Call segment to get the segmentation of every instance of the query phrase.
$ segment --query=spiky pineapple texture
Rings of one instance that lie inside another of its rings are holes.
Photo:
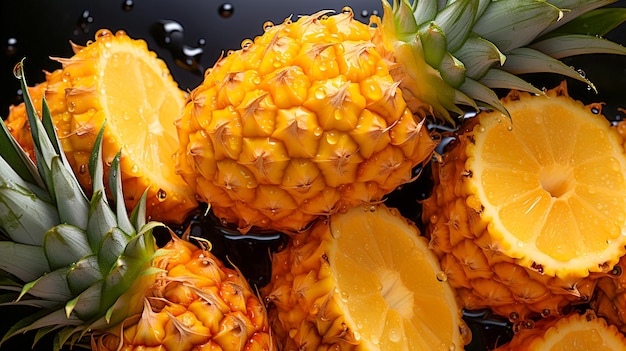
[[[368,26],[355,20],[349,7],[337,14],[325,11],[266,26],[263,35],[242,42],[242,49],[230,52],[207,71],[203,83],[191,92],[189,102],[177,124],[181,148],[176,152],[177,170],[205,202],[210,203],[216,215],[246,231],[255,226],[290,231],[302,230],[315,219],[363,203],[377,202],[398,186],[412,180],[410,169],[429,160],[435,143],[428,135],[424,120],[432,116],[454,122],[453,115],[463,112],[458,105],[486,106],[506,112],[492,88],[516,89],[541,94],[540,90],[515,75],[549,71],[591,83],[574,69],[558,60],[564,57],[586,53],[626,53],[623,47],[599,37],[625,18],[623,12],[595,10],[613,1],[558,0],[554,1],[514,0],[490,1],[403,1],[383,1],[384,15],[382,19],[373,15]]]
[[[0,269],[9,274],[2,284],[3,298],[7,305],[36,306],[39,311],[24,317],[7,332],[2,341],[21,332],[37,330],[35,341],[50,332],[56,333],[54,348],[58,349],[67,342],[75,343],[92,330],[103,330],[122,321],[128,314],[136,313],[136,293],[142,294],[142,285],[151,283],[150,272],[143,271],[156,251],[151,231],[158,223],[145,223],[145,208],[140,206],[129,216],[121,200],[112,211],[104,193],[102,161],[100,154],[101,133],[91,158],[90,169],[94,180],[93,197],[88,200],[64,156],[47,107],[44,102],[42,121],[39,120],[28,94],[20,63],[17,72],[22,82],[37,158],[37,166],[33,163],[10,135],[3,121],[2,124],[0,169],[1,183],[0,227],[5,236],[0,243]],[[112,172],[109,186],[116,199],[122,199],[120,182],[116,172]],[[113,170],[118,168],[119,154],[112,164]],[[132,285],[135,289],[128,292]]]

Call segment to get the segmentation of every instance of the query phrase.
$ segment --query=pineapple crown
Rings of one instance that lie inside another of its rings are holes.
[[[393,7],[387,0],[383,0],[384,15],[382,21],[383,40],[388,50],[392,50],[401,69],[399,75],[401,86],[408,94],[419,98],[429,106],[427,113],[454,123],[449,111],[462,115],[459,105],[496,109],[509,115],[492,88],[513,89],[540,94],[544,93],[516,75],[530,73],[556,73],[584,82],[595,90],[593,84],[578,71],[562,62],[562,58],[581,54],[602,53],[626,55],[626,48],[601,37],[626,20],[626,8],[599,8],[612,3],[616,0],[437,0],[394,0]]]
[[[37,116],[23,76],[23,62],[19,62],[14,73],[20,79],[30,126],[36,150],[36,164],[33,163],[13,138],[3,121],[0,130],[0,237],[0,300],[3,305],[34,307],[37,311],[21,319],[4,336],[0,343],[19,333],[37,329],[35,342],[48,333],[57,332],[54,342],[55,351],[68,342],[75,344],[88,332],[105,330],[121,322],[137,306],[141,306],[139,281],[149,284],[156,271],[146,268],[155,254],[155,244],[151,229],[162,224],[145,220],[145,195],[129,216],[124,205],[119,170],[120,152],[112,162],[108,186],[115,203],[114,210],[108,203],[104,185],[101,150],[104,126],[99,132],[89,163],[89,170],[93,180],[93,196],[89,200],[79,184],[64,154],[53,124],[47,104],[43,101],[41,121]]]

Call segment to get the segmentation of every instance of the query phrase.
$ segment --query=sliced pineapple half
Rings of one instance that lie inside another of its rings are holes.
[[[89,159],[98,130],[106,119],[107,123],[103,139],[103,158],[105,162],[105,176],[108,176],[111,162],[118,151],[123,150],[120,165],[125,201],[129,210],[137,204],[147,188],[146,215],[155,220],[177,223],[181,223],[189,211],[197,206],[194,193],[174,170],[174,163],[171,156],[178,145],[178,141],[174,121],[182,110],[185,102],[185,93],[178,88],[164,62],[149,50],[145,41],[132,39],[123,31],[113,32],[102,28],[96,34],[95,39],[85,46],[73,45],[75,55],[70,58],[55,58],[63,67],[46,75],[46,81],[29,89],[35,106],[38,110],[44,97],[47,101],[64,151],[83,188],[89,193],[91,189],[91,178],[88,171]],[[34,160],[35,154],[24,104],[11,107],[6,123],[12,134]]]
[[[445,271],[463,299],[466,308],[489,308],[514,320],[525,319],[530,313],[545,316],[559,313],[569,302],[586,302],[591,298],[596,278],[609,272],[623,254],[626,240],[626,158],[618,133],[600,113],[601,104],[584,105],[568,96],[566,86],[562,84],[540,96],[513,91],[502,101],[511,115],[511,119],[499,112],[486,112],[466,121],[440,162],[433,165],[435,184],[432,196],[424,202],[423,219],[427,226],[426,234]]]
[[[462,317],[455,295],[439,265],[435,256],[428,248],[426,239],[420,236],[418,229],[395,210],[382,205],[358,207],[330,216],[327,221],[319,221],[309,231],[293,237],[289,247],[273,256],[273,279],[263,292],[270,305],[270,318],[278,340],[286,349],[343,350],[461,350],[471,337]]]

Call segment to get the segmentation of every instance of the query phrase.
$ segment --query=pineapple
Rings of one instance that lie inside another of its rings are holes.
[[[103,127],[96,137],[89,167],[93,180],[93,196],[88,200],[63,154],[45,99],[42,106],[42,121],[38,119],[22,76],[22,83],[25,93],[25,106],[32,132],[37,163],[36,167],[11,136],[3,122],[0,149],[0,227],[3,239],[0,243],[0,267],[2,271],[2,301],[11,306],[36,307],[38,311],[24,317],[4,335],[2,342],[19,333],[36,330],[35,342],[48,333],[55,333],[54,350],[66,344],[89,347],[95,350],[274,350],[265,308],[239,271],[227,268],[209,252],[210,244],[203,241],[201,249],[175,236],[162,248],[157,248],[152,230],[162,224],[152,221],[146,223],[146,194],[129,216],[124,205],[120,169],[121,155],[115,156],[112,161],[108,190],[113,194],[114,208],[110,207],[104,192],[102,151]]]
[[[575,54],[596,52],[626,54],[625,49],[598,36],[619,22],[615,12],[592,11],[613,1],[543,0],[480,1],[474,0],[445,1],[433,0],[384,2],[382,19],[373,15],[368,26],[356,20],[348,7],[338,14],[324,11],[294,19],[290,17],[280,24],[266,23],[262,36],[242,41],[240,50],[231,51],[206,72],[203,83],[191,92],[183,113],[177,123],[180,147],[175,155],[177,171],[223,221],[235,223],[243,233],[254,227],[271,228],[289,232],[301,232],[316,218],[345,210],[356,205],[376,203],[397,187],[414,179],[410,170],[429,161],[437,141],[427,130],[428,119],[434,117],[453,122],[462,111],[459,105],[490,107],[507,113],[491,88],[512,88],[542,94],[539,90],[515,76],[522,73],[555,72],[592,84],[574,69],[557,60]],[[587,19],[584,14],[603,26],[601,31],[580,24]],[[580,33],[582,27],[593,32]]]
[[[598,315],[607,319],[610,323],[615,325],[624,333],[626,333],[626,275],[624,272],[626,269],[626,256],[622,256],[617,264],[606,277],[602,277],[598,280],[594,297],[591,302],[591,305]],[[621,121],[614,126],[622,139],[622,145],[626,148],[626,121]],[[625,110],[620,109],[622,113]]]
[[[471,337],[462,317],[455,295],[440,267],[434,254],[428,249],[427,242],[413,223],[400,216],[397,210],[379,204],[366,207],[355,207],[344,213],[333,214],[325,221],[318,221],[307,231],[294,237],[284,250],[274,255],[272,262],[273,274],[271,282],[262,291],[269,305],[270,320],[282,350],[385,350],[461,350]]]
[[[560,350],[577,351],[586,351],[590,350],[603,351],[626,350],[626,337],[618,331],[616,327],[607,323],[603,318],[597,317],[593,311],[588,310],[581,313],[575,312],[561,317],[542,320],[536,323],[533,327],[519,330],[510,342],[493,350],[496,351],[556,351]]]
[[[423,219],[431,247],[439,257],[442,269],[468,309],[489,308],[514,322],[524,323],[536,317],[558,316],[574,304],[589,302],[599,277],[606,276],[624,253],[626,241],[626,158],[619,135],[601,113],[601,104],[584,105],[568,96],[565,83],[540,95],[512,91],[502,101],[512,119],[499,112],[484,112],[466,120],[455,134],[440,162],[433,163],[434,186],[432,195],[423,202]]]
[[[607,324],[606,320],[597,316],[591,309],[582,313],[574,312],[562,317],[546,319],[540,321],[530,328],[520,329],[509,343],[496,348],[494,351],[555,351],[559,350],[578,351],[594,350],[599,351],[606,351],[623,350],[626,346],[626,337],[616,329],[614,325]]]
[[[145,41],[132,39],[123,31],[113,33],[105,28],[96,33],[95,40],[84,46],[73,44],[74,56],[70,58],[55,58],[63,67],[46,75],[46,81],[29,89],[37,109],[41,104],[41,100],[45,97],[50,107],[52,118],[67,158],[83,188],[89,193],[91,186],[91,179],[87,167],[98,128],[106,121],[102,156],[105,161],[105,177],[108,176],[111,162],[120,148],[124,150],[120,159],[121,177],[125,189],[124,198],[128,209],[134,208],[148,187],[146,209],[148,216],[155,220],[176,223],[182,222],[188,212],[197,206],[194,193],[174,170],[174,164],[171,157],[178,144],[174,120],[183,108],[186,94],[178,88],[164,62],[148,49]],[[12,134],[34,160],[35,152],[28,125],[26,110],[24,103],[11,107],[6,123]]]

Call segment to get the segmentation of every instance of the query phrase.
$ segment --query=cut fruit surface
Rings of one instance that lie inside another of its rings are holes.
[[[611,267],[622,254],[625,241],[626,207],[626,159],[618,135],[612,131],[606,119],[566,96],[560,96],[557,89],[545,97],[521,98],[509,95],[510,100],[520,100],[507,104],[512,120],[497,112],[481,114],[473,132],[473,145],[469,145],[466,167],[472,174],[469,183],[474,194],[467,201],[477,200],[482,206],[482,217],[490,221],[488,231],[509,257],[520,259],[525,266],[534,266],[544,273],[560,276],[585,276],[592,272],[597,272],[606,261]]]
[[[145,190],[148,188],[147,213],[152,219],[170,222],[181,222],[188,211],[196,206],[194,195],[182,178],[176,174],[172,154],[178,147],[178,140],[174,121],[181,112],[185,102],[185,95],[172,78],[164,62],[157,58],[155,53],[149,51],[144,40],[133,40],[122,31],[114,33],[104,29],[97,32],[96,40],[83,47],[74,45],[75,56],[68,59],[58,59],[63,68],[47,75],[46,81],[30,91],[36,106],[41,106],[40,101],[44,96],[49,104],[55,126],[61,139],[63,148],[84,189],[91,189],[91,178],[88,171],[89,157],[98,129],[106,122],[103,144],[103,158],[108,166],[118,151],[122,151],[121,168],[125,199],[128,208],[134,207]],[[35,157],[26,121],[24,104],[12,108],[6,123],[14,136],[31,156]]]
[[[532,329],[521,329],[509,343],[498,348],[494,351],[584,351],[590,350],[601,351],[625,350],[626,346],[626,338],[619,332],[615,326],[607,324],[606,320],[598,317],[590,310],[582,314],[576,313],[556,319],[539,321]]]
[[[453,292],[440,268],[436,257],[429,251],[426,241],[415,226],[399,215],[396,210],[380,205],[370,208],[359,207],[331,216],[327,222],[319,222],[308,232],[295,236],[289,246],[274,257],[274,279],[264,291],[272,305],[270,311],[278,338],[294,349],[305,345],[323,345],[344,350],[459,350],[463,348],[465,338],[469,337]]]

